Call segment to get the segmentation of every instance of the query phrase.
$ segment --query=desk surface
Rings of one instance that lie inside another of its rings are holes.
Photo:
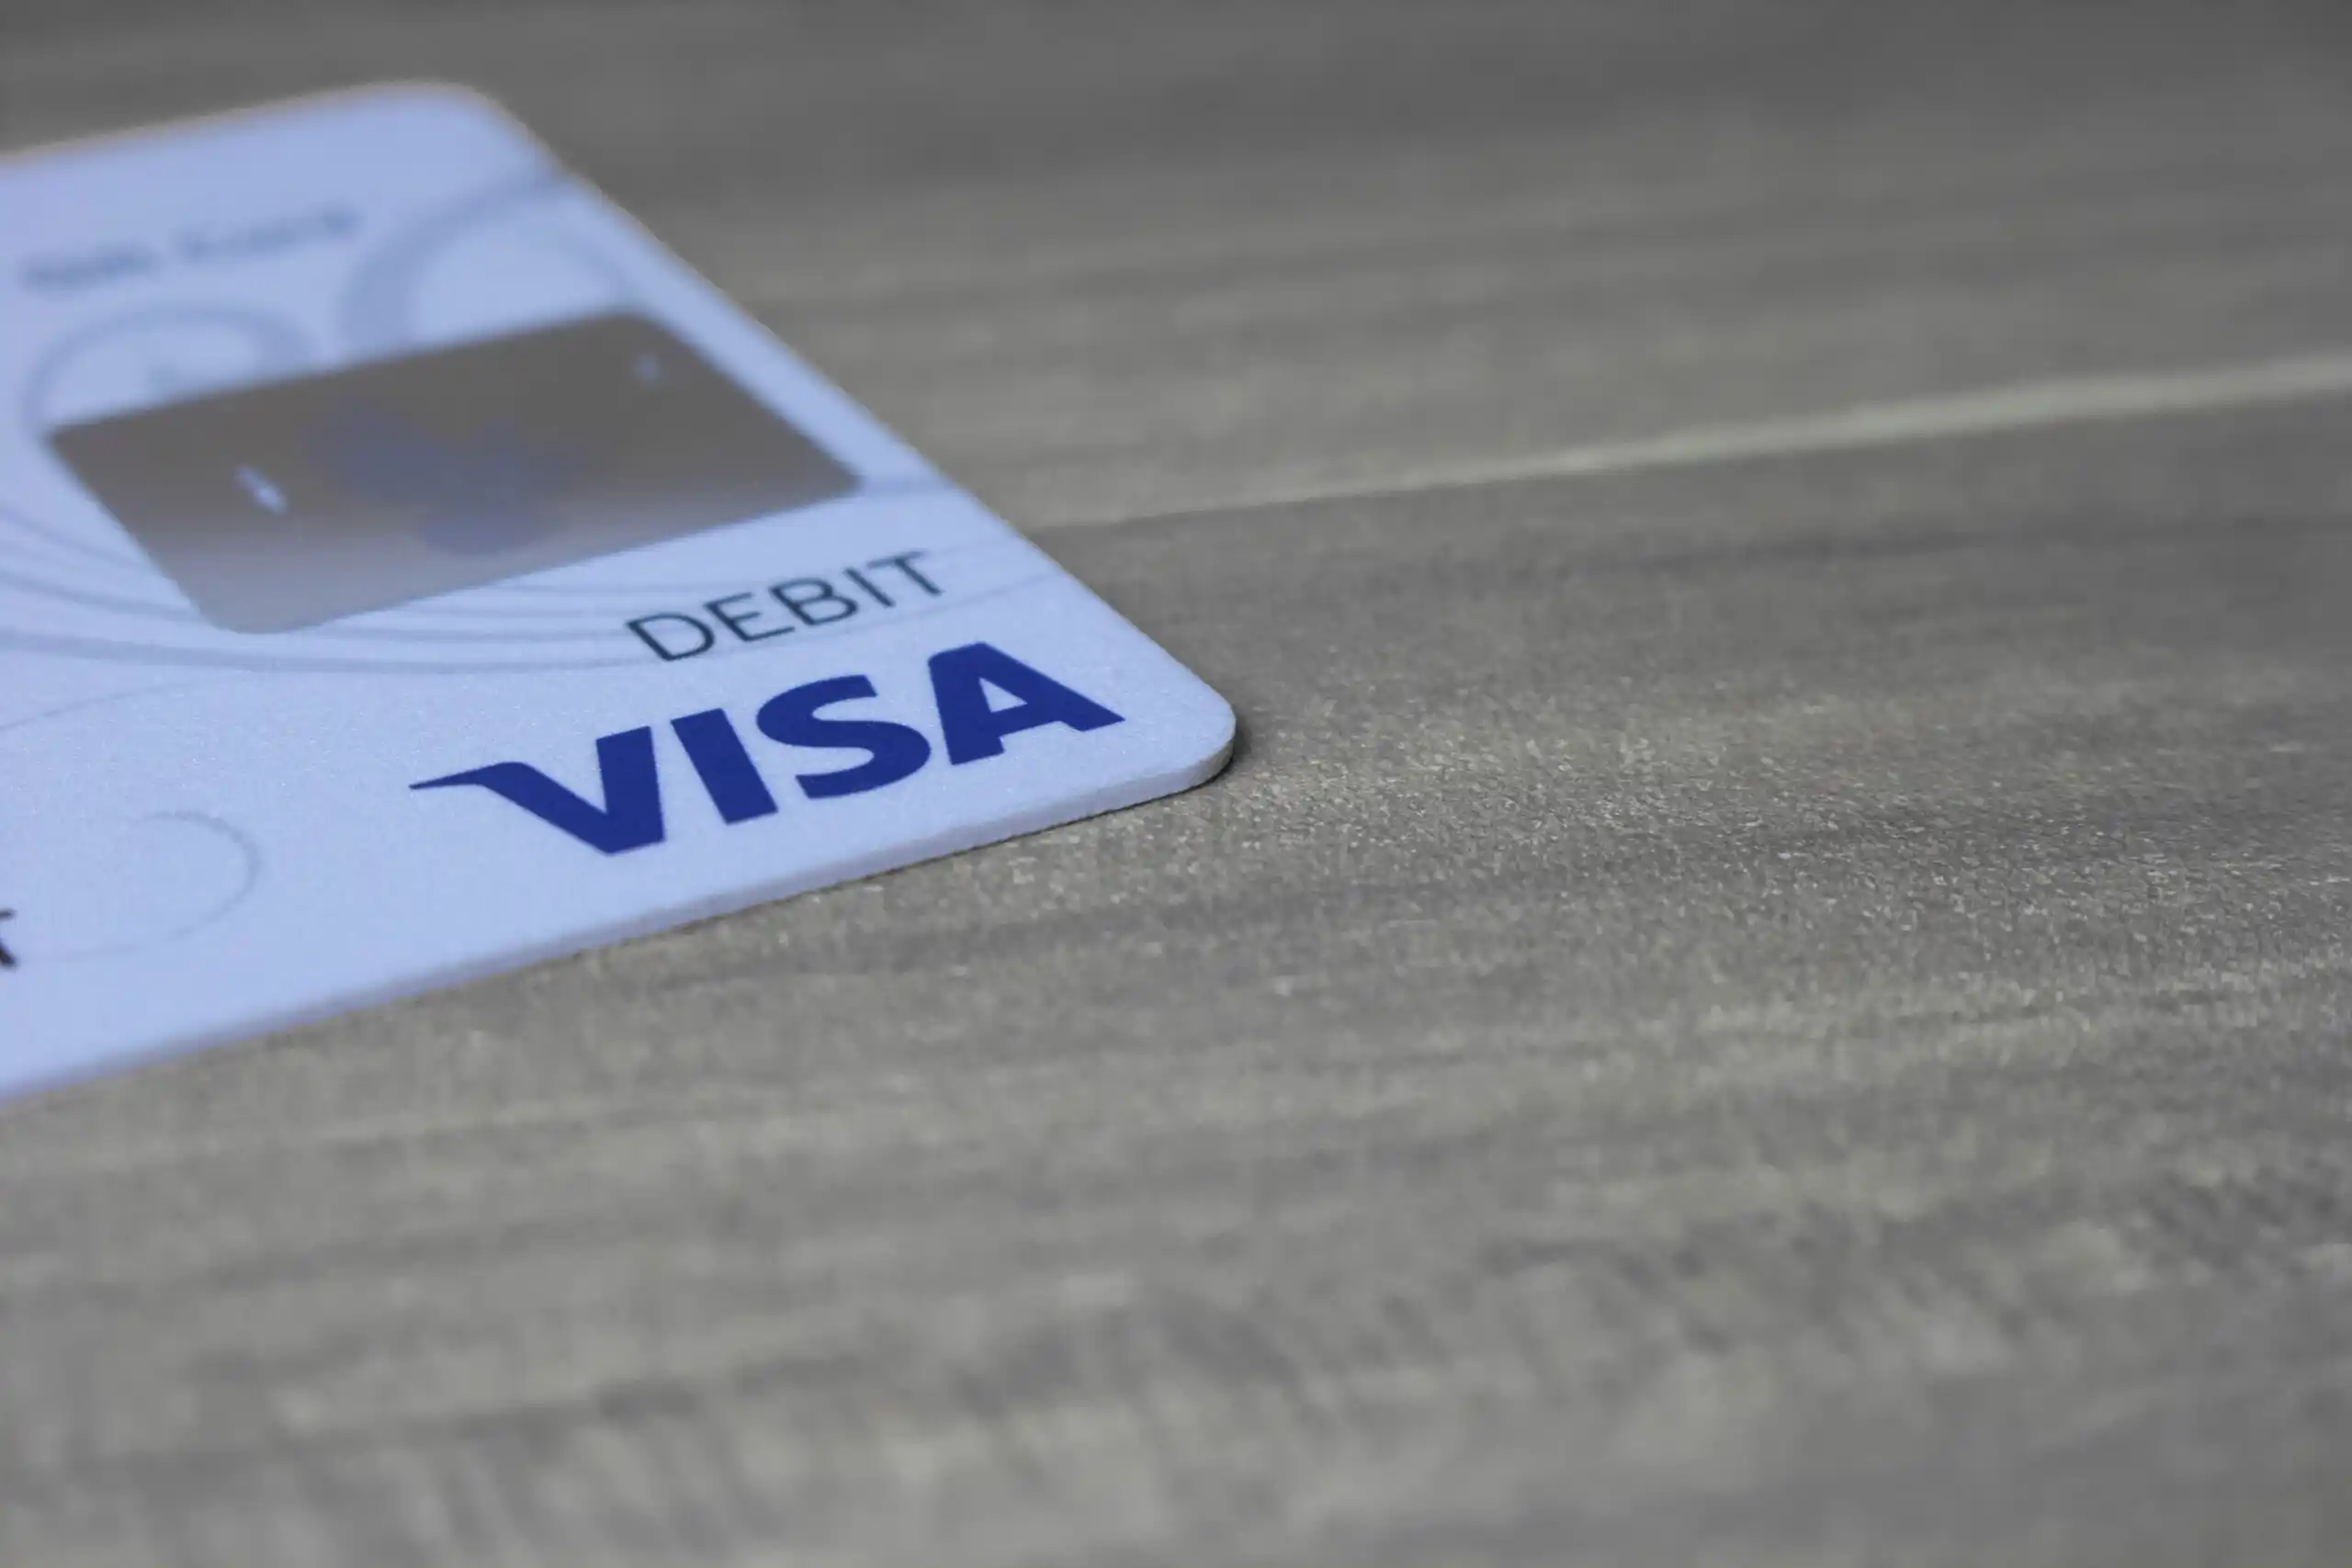
[[[1246,739],[1227,776],[1185,797],[0,1111],[0,1561],[13,1564],[907,1563],[2340,1564],[2352,1551],[2352,11],[2328,5],[1177,3],[1081,6],[11,2],[0,22],[0,142],[16,145],[373,77],[452,75],[482,85],[1234,700]]]

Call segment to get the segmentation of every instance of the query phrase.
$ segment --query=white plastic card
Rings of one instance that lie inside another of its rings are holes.
[[[59,1082],[137,1058],[239,1037],[1123,807],[1203,782],[1225,761],[1234,723],[1223,700],[797,358],[492,106],[457,89],[394,85],[0,160],[0,1093]]]

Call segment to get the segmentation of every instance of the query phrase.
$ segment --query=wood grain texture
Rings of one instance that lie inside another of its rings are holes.
[[[1234,503],[1318,481],[1406,485],[1432,466],[2040,376],[2234,363],[2352,343],[2352,43],[2333,7],[1220,5],[90,7],[17,0],[0,23],[0,135],[16,143],[375,75],[458,74],[489,88],[1233,699],[1246,744],[1226,778],[1182,798],[0,1112],[0,1563],[2340,1563],[2352,1549],[2352,401],[1640,473],[1266,507]]]

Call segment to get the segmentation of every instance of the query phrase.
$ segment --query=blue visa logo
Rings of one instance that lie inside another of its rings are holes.
[[[485,789],[594,849],[614,855],[663,842],[666,821],[652,726],[607,734],[596,740],[600,798],[591,800],[525,761],[500,761],[414,784],[420,792],[467,786]],[[933,703],[948,764],[957,767],[1001,755],[1009,735],[1053,724],[1085,732],[1122,722],[1122,716],[983,641],[936,653],[927,661]],[[795,686],[772,697],[758,709],[753,723],[759,734],[786,747],[863,752],[864,760],[844,767],[792,775],[806,798],[820,800],[861,794],[905,780],[930,763],[931,739],[912,726],[879,718],[828,716],[827,709],[878,695],[869,678],[853,673]],[[779,803],[728,712],[715,707],[668,720],[707,794],[725,823],[735,824],[776,814]]]

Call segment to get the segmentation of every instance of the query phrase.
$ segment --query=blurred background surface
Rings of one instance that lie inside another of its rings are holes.
[[[0,10],[0,145],[16,147],[369,79],[453,76],[492,92],[682,253],[1234,700],[1245,746],[1226,778],[1180,799],[21,1106],[0,1114],[0,1562],[30,1564],[768,1563],[2340,1563],[2352,1554],[2352,12],[2333,4],[6,4]]]

